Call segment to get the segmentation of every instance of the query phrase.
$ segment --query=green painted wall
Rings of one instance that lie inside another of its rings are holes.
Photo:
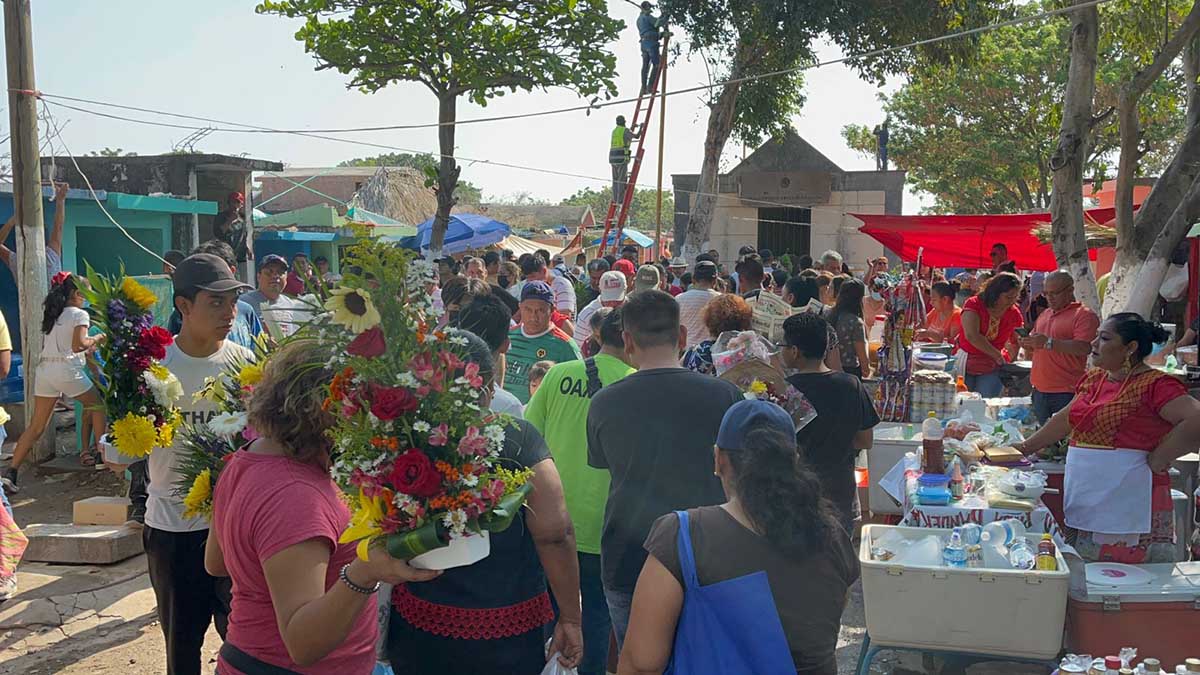
[[[72,200],[67,203],[68,209],[63,243],[64,265],[82,273],[87,261],[98,271],[111,274],[118,273],[123,262],[126,273],[134,275],[161,274],[162,263],[138,247],[113,225],[94,202]],[[110,213],[132,236],[148,248],[160,255],[172,247],[171,217],[170,213],[128,210],[110,207]],[[46,215],[52,218],[52,211]]]

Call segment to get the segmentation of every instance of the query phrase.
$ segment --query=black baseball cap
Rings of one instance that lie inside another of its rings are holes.
[[[624,245],[621,249],[621,254],[628,253],[638,253],[640,250],[638,246],[631,244],[627,244],[629,245]]]
[[[738,256],[745,256],[745,255],[757,253],[755,247],[748,245],[744,245],[738,248]]]
[[[200,290],[219,293],[237,290],[247,290],[252,287],[236,279],[226,261],[214,254],[200,253],[189,256],[178,264],[172,277],[175,293],[189,295]]]
[[[258,269],[260,270],[272,264],[277,264],[283,267],[285,271],[289,269],[289,265],[287,261],[283,256],[276,254],[268,254],[259,261]]]
[[[696,264],[693,274],[693,278],[697,280],[708,279],[715,279],[718,275],[718,269],[716,264],[709,260],[703,260]]]

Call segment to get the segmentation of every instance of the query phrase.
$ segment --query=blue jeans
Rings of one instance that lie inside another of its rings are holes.
[[[613,632],[617,643],[618,651],[622,649],[626,631],[628,627],[633,593],[616,590],[605,587],[604,592],[607,602],[611,619]]]
[[[968,374],[964,375],[964,383],[969,391],[978,393],[985,398],[992,398],[999,397],[1003,392],[1003,386],[998,369],[991,372],[979,375],[972,375]]]
[[[601,568],[600,555],[578,552],[582,606],[582,624],[584,643],[584,656],[578,668],[579,675],[605,675],[606,671],[611,621],[609,610],[601,578]]]
[[[1070,404],[1074,396],[1072,392],[1060,393],[1044,393],[1034,389],[1032,393],[1032,405],[1034,414],[1040,423],[1044,424],[1055,414]]]

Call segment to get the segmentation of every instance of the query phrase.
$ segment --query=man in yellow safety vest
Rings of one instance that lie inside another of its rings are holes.
[[[612,132],[609,157],[613,182],[612,189],[613,201],[619,204],[623,201],[628,178],[628,166],[631,156],[630,148],[632,139],[640,138],[640,133],[635,129],[627,128],[624,116],[618,115],[616,119],[616,126]]]

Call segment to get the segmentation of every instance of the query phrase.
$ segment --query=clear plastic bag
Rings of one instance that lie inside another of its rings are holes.
[[[716,341],[711,348],[711,352],[716,374],[719,376],[734,366],[748,360],[757,360],[770,364],[774,355],[778,353],[778,349],[769,341],[753,331],[725,331],[719,335]]]
[[[540,675],[578,675],[577,668],[569,668],[562,666],[559,660],[560,652],[555,652],[550,658]]]

